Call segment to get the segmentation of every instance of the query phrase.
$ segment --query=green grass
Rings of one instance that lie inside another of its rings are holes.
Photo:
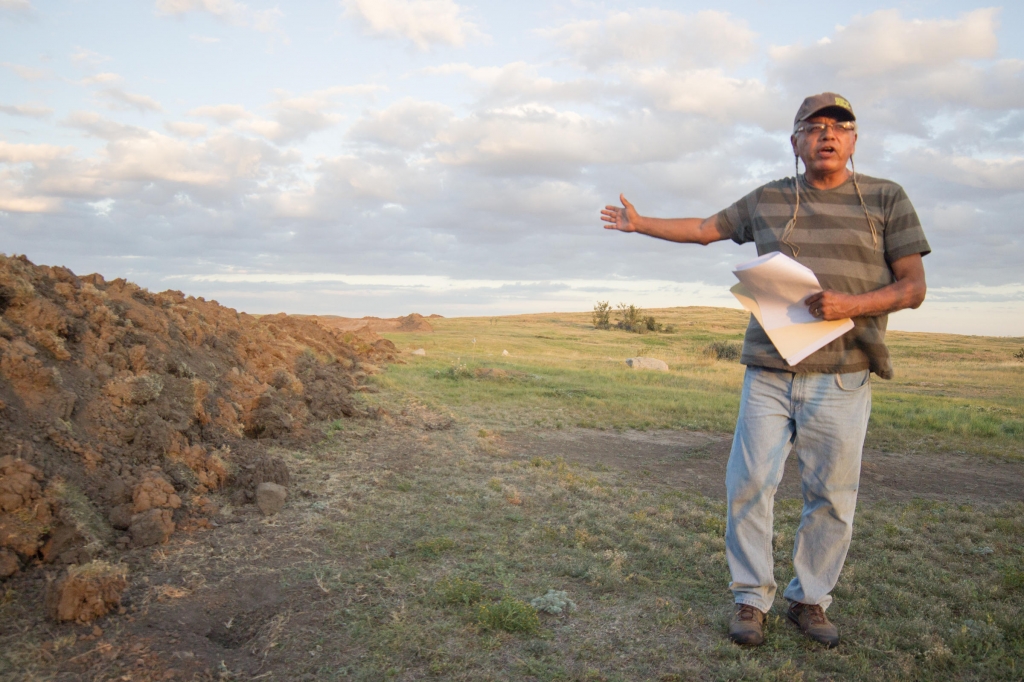
[[[734,423],[743,368],[736,362],[712,360],[703,350],[713,342],[740,342],[746,316],[723,309],[651,310],[659,321],[677,326],[677,333],[643,335],[591,329],[588,314],[433,320],[434,334],[388,334],[403,350],[426,347],[427,358],[411,357],[375,378],[379,391],[358,398],[382,409],[383,419],[334,422],[323,441],[305,452],[280,451],[294,474],[294,484],[316,495],[296,495],[273,521],[277,555],[265,548],[258,564],[243,558],[220,574],[258,576],[261,582],[316,595],[316,604],[293,603],[281,614],[311,625],[282,628],[264,654],[267,679],[630,682],[637,680],[853,680],[1024,680],[1024,503],[973,506],[931,501],[859,504],[854,540],[828,616],[839,626],[843,644],[828,651],[806,640],[785,618],[781,595],[767,619],[765,645],[751,651],[732,645],[725,634],[732,607],[724,542],[724,504],[697,494],[683,493],[635,471],[568,463],[541,442],[516,457],[502,447],[502,434],[529,427],[692,428],[729,432]],[[897,380],[877,383],[869,443],[901,451],[955,451],[1022,459],[1022,364],[1011,357],[1022,340],[890,333]],[[792,578],[790,555],[801,509],[800,500],[780,499],[776,503],[774,557],[779,587]],[[37,659],[38,642],[0,651],[0,663],[21,670]],[[668,361],[671,372],[632,372],[621,361],[639,353]],[[541,612],[530,603],[554,592],[577,607],[556,614]],[[171,561],[200,545],[190,540],[160,548]],[[218,530],[252,544],[251,529],[240,522]],[[201,564],[188,567],[188,575],[207,575]]]
[[[588,313],[529,315],[494,318],[431,319],[434,333],[384,334],[404,350],[426,348],[427,357],[408,357],[408,364],[390,366],[381,384],[416,394],[433,406],[453,409],[483,425],[496,428],[579,426],[618,429],[677,428],[732,432],[744,368],[735,361],[718,360],[706,349],[741,343],[748,316],[738,311],[712,308],[675,308],[649,311],[661,322],[674,325],[677,332],[640,335],[615,329],[594,330]],[[893,381],[874,380],[874,406],[867,446],[895,450],[957,451],[1024,460],[1024,363],[1012,357],[1022,339],[891,332],[888,339],[897,376]],[[667,361],[670,372],[635,372],[623,365],[625,358],[639,354]],[[480,368],[505,369],[507,377],[477,377]]]
[[[404,493],[377,470],[347,472],[334,495],[355,502],[343,521],[321,521],[320,569],[335,600],[323,610],[327,636],[348,643],[342,668],[320,670],[324,679],[577,680],[1024,680],[1024,585],[1020,569],[1024,555],[1024,503],[982,508],[918,500],[905,504],[861,504],[853,546],[829,613],[841,629],[843,644],[828,651],[808,641],[785,620],[781,595],[768,619],[766,645],[749,651],[730,644],[725,633],[731,607],[724,547],[724,504],[643,481],[631,473],[566,463],[551,452],[517,459],[489,446],[474,424],[432,433],[421,443],[424,466],[409,466],[402,477],[413,485]],[[779,500],[776,508],[775,575],[781,587],[793,576],[789,557],[800,514],[799,500]],[[359,434],[348,434],[324,445],[318,461],[336,471],[346,471],[347,452],[367,446]],[[578,607],[557,616],[538,612],[529,602],[554,590],[565,593]],[[402,395],[386,390],[373,398],[393,407]],[[513,488],[521,492],[518,504],[511,504],[506,493]]]

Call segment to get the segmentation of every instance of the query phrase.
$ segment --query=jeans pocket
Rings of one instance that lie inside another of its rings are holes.
[[[848,392],[854,392],[862,389],[870,383],[870,371],[868,369],[854,372],[835,374],[837,387],[841,390]]]

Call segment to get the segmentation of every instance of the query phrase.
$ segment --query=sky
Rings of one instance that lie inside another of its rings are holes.
[[[924,259],[930,290],[922,308],[891,315],[890,329],[1024,337],[1024,6],[930,0],[816,4],[767,0],[700,2],[365,0],[268,2],[264,0],[0,0],[0,251],[83,273],[126,278],[152,290],[177,289],[248,312],[394,316],[414,312],[452,316],[589,310],[598,300],[654,307],[698,305],[739,306],[728,292],[734,266],[756,256],[753,244],[679,245],[602,229],[599,210],[623,192],[645,216],[712,216],[759,185],[794,173],[789,138],[794,113],[805,95],[835,90],[851,101],[858,117],[857,171],[901,183],[920,215],[934,253]]]

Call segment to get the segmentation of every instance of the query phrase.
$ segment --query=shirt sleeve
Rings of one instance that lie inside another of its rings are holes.
[[[887,262],[891,263],[904,257],[915,254],[928,255],[931,251],[916,211],[902,187],[895,185],[892,193],[887,197],[884,233],[885,254]]]
[[[754,231],[752,221],[752,216],[757,205],[760,193],[762,188],[758,188],[717,214],[716,221],[722,235],[731,239],[738,244],[743,244],[754,240]]]

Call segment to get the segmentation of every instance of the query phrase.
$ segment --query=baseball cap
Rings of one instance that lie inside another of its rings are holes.
[[[794,125],[810,118],[815,115],[826,115],[834,117],[838,120],[856,120],[851,104],[847,99],[835,93],[825,92],[805,98],[798,111],[794,120]]]

